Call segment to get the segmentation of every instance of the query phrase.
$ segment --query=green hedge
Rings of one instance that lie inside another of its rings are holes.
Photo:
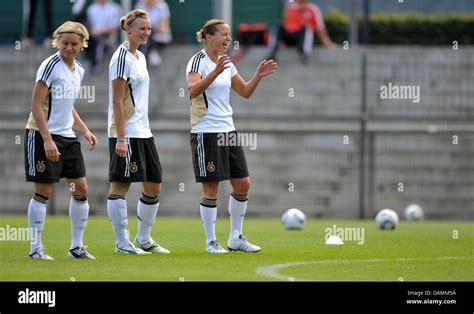
[[[474,16],[470,15],[432,15],[410,14],[401,15],[373,14],[369,18],[370,28],[370,44],[424,45],[452,45],[453,41],[457,41],[460,45],[474,45]],[[325,22],[330,36],[336,43],[342,43],[348,39],[348,27],[349,21],[346,15],[338,11],[334,11],[324,16]],[[363,17],[358,17],[359,33],[359,42],[362,42],[363,36]]]

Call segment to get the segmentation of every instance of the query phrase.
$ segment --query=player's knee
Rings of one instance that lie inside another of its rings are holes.
[[[113,194],[114,195],[120,195],[125,197],[127,195],[130,185],[130,183],[114,182],[112,182],[110,186],[109,193],[109,195]]]
[[[250,178],[248,177],[246,178],[240,179],[234,188],[234,192],[238,194],[248,194],[250,188],[251,182]]]
[[[209,199],[217,199],[218,194],[218,190],[216,189],[206,189],[208,190],[203,190],[202,196]]]
[[[80,196],[87,196],[88,192],[88,187],[87,183],[80,183],[82,184],[78,184],[73,187],[71,185],[71,194],[75,196],[77,195]]]
[[[155,184],[148,184],[144,185],[143,190],[143,192],[145,195],[154,197],[159,195],[161,192],[161,184],[159,183]]]
[[[206,198],[213,199],[217,199],[218,193],[218,182],[214,183],[209,183],[203,184],[203,191],[202,196]]]
[[[161,192],[161,184],[158,184],[155,189],[155,194],[153,195],[159,195]]]
[[[35,188],[35,193],[47,198],[51,198],[53,191],[53,185],[51,184],[42,184],[40,185],[36,185]]]

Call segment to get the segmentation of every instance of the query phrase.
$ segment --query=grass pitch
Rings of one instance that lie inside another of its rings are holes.
[[[114,239],[111,225],[107,217],[90,217],[85,235],[85,243],[98,260],[70,260],[67,256],[70,240],[70,226],[69,217],[46,217],[43,242],[49,254],[54,257],[55,261],[41,261],[28,259],[29,241],[0,241],[0,281],[261,281],[284,280],[339,281],[474,281],[474,222],[410,222],[402,221],[395,231],[382,231],[377,229],[373,221],[343,220],[308,220],[303,231],[288,231],[283,228],[280,221],[275,219],[246,219],[244,223],[244,233],[250,241],[262,247],[262,251],[255,254],[238,252],[221,255],[205,253],[204,244],[205,240],[202,225],[198,218],[158,218],[152,232],[155,240],[172,252],[168,255],[125,256],[114,253]],[[326,228],[332,229],[334,224],[339,228],[364,228],[364,244],[359,244],[355,241],[345,241],[344,245],[325,245]],[[0,227],[27,227],[27,217],[0,216]],[[219,241],[225,247],[229,229],[228,217],[219,217],[216,230]],[[136,233],[137,225],[136,218],[129,216],[129,227],[132,241]]]

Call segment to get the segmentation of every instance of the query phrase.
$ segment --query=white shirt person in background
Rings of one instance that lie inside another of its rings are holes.
[[[118,22],[117,22],[122,14],[122,9],[119,5],[110,0],[95,0],[93,4],[87,9],[87,22],[90,28],[90,43],[87,56],[91,63],[91,72],[93,75],[97,74],[101,71],[105,54],[108,48],[115,48],[117,45],[117,30],[119,26]]]
[[[167,44],[171,43],[172,39],[170,24],[170,10],[168,4],[163,0],[142,0],[136,4],[136,9],[141,9],[147,12],[150,18],[152,25],[152,35],[147,44],[140,46],[139,50],[143,52],[147,57],[149,63],[154,66],[160,65],[162,62],[160,52]]]

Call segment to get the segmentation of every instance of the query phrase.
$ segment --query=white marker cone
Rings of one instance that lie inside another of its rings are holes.
[[[333,235],[328,238],[325,243],[327,245],[340,245],[344,244],[341,238],[338,236]]]

